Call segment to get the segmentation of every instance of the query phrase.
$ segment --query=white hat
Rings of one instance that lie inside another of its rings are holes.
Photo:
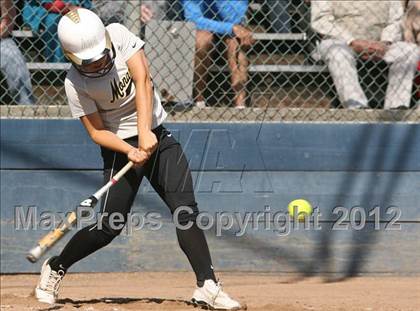
[[[72,10],[61,18],[58,25],[58,37],[65,55],[71,62],[79,66],[93,62],[104,56],[104,52],[109,53],[113,47],[108,33],[100,18],[93,12],[87,9],[81,8],[76,9]]]

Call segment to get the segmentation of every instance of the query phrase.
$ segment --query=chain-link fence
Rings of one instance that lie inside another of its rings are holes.
[[[63,84],[66,72],[70,65],[63,56],[58,40],[56,30],[60,17],[71,5],[89,8],[97,12],[105,24],[120,22],[146,41],[145,50],[154,80],[172,120],[198,120],[203,121],[256,120],[389,121],[419,121],[420,80],[419,47],[420,31],[417,27],[420,1],[357,1],[209,0],[157,0],[127,1],[87,0],[46,1],[26,0],[1,0],[1,117],[70,117]]]

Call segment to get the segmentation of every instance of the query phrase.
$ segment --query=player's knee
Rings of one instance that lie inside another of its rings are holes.
[[[193,205],[185,205],[177,207],[174,212],[173,215],[174,222],[183,226],[187,225],[192,222],[193,223],[195,223],[199,212],[196,204],[191,204]]]
[[[105,239],[106,239],[110,242],[122,232],[125,223],[124,221],[114,222],[107,218],[108,219],[103,219],[99,225],[98,223],[98,230],[100,230],[103,234]]]

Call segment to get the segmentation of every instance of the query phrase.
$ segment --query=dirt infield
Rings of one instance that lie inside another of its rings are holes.
[[[247,305],[248,310],[268,311],[281,310],[287,311],[308,310],[420,310],[420,277],[359,277],[339,282],[325,283],[319,278],[313,278],[297,280],[289,276],[274,274],[236,273],[219,273],[227,292]],[[54,307],[38,303],[33,296],[33,288],[37,279],[37,275],[1,275],[1,311],[12,310],[71,310],[90,311],[101,310],[112,311],[135,310],[197,310],[188,303],[194,284],[194,274],[181,272],[177,273],[149,272],[145,273],[105,273],[83,274],[68,274],[63,282],[58,303]]]

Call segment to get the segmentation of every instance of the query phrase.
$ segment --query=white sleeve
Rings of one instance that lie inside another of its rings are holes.
[[[135,53],[144,47],[145,42],[143,41],[137,36],[125,27],[124,25],[115,23],[108,26],[108,27],[112,27],[118,36],[118,41],[119,49],[121,52],[122,57],[124,61],[128,61]]]
[[[381,41],[397,42],[403,40],[402,25],[403,27],[404,10],[403,6],[400,1],[394,1],[390,3],[388,18],[388,22],[386,26],[383,30],[381,36]]]
[[[339,26],[336,22],[331,1],[321,1],[317,0],[311,2],[311,26],[314,31],[320,34],[331,38],[344,40],[348,45],[355,39],[352,33],[344,27]]]
[[[69,80],[71,79],[65,78],[65,89],[68,102],[73,118],[78,118],[98,111],[95,101],[88,96],[83,90],[76,88],[74,84]]]

